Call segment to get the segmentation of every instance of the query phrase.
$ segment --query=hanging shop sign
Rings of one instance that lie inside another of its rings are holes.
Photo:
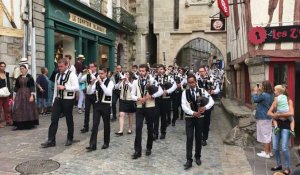
[[[260,27],[255,27],[251,29],[250,30],[248,33],[248,38],[251,43],[255,45],[265,43],[284,42],[300,42],[300,25],[295,25],[293,26],[286,26],[268,27],[264,27],[266,28]]]
[[[69,21],[70,21],[77,24],[88,28],[101,33],[105,34],[107,33],[106,28],[90,21],[74,14],[72,13],[70,13],[70,16]]]
[[[214,31],[224,31],[225,29],[225,19],[223,18],[221,19],[211,19],[211,30]]]
[[[229,7],[228,0],[218,0],[218,6],[221,12],[225,17],[229,17]]]

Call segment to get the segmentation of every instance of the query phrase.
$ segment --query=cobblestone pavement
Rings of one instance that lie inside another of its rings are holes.
[[[134,151],[133,146],[135,134],[117,137],[113,134],[118,130],[118,122],[112,123],[110,148],[103,150],[100,149],[103,142],[103,129],[102,120],[98,137],[98,150],[90,153],[86,152],[85,147],[88,146],[90,132],[82,135],[79,131],[82,126],[83,120],[83,115],[79,115],[74,109],[75,134],[73,138],[81,141],[74,144],[70,147],[65,147],[64,144],[66,137],[66,128],[65,119],[60,120],[57,136],[57,142],[55,147],[45,149],[40,148],[40,144],[46,140],[50,117],[41,117],[40,124],[36,129],[17,131],[10,131],[10,126],[0,130],[0,174],[18,174],[14,169],[17,164],[30,160],[39,159],[52,159],[58,161],[61,165],[59,169],[48,174],[144,174],[186,174],[217,175],[222,174],[227,175],[247,175],[253,174],[253,170],[250,165],[243,149],[239,147],[224,145],[222,139],[231,128],[229,123],[224,116],[222,108],[216,106],[212,114],[212,119],[211,130],[207,146],[202,148],[202,166],[197,166],[194,162],[192,168],[186,172],[183,168],[185,161],[185,124],[182,119],[177,122],[175,127],[169,126],[167,129],[167,135],[165,140],[161,140],[155,141],[153,146],[152,155],[148,157],[145,156],[146,132],[146,125],[144,125],[143,134],[143,154],[141,158],[137,160],[132,160],[131,156]]]

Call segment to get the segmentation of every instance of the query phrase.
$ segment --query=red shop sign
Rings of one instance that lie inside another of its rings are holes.
[[[220,10],[225,17],[229,17],[229,7],[228,0],[218,0],[218,6]]]

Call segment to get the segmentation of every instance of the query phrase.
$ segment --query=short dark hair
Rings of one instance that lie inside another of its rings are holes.
[[[99,66],[99,71],[102,70],[100,71],[108,72],[108,69],[107,68],[103,66]]]
[[[138,66],[137,65],[133,65],[132,68],[138,68]]]
[[[41,73],[44,74],[45,74],[46,71],[46,67],[41,67]]]
[[[97,66],[98,65],[94,62],[90,62],[89,65],[93,64],[96,68]]]
[[[197,81],[196,78],[197,77],[193,74],[189,74],[187,78],[187,80],[191,78],[192,78],[196,81]]]
[[[160,64],[159,66],[158,64],[158,68],[163,68],[165,70],[166,69],[164,65]]]
[[[64,63],[62,64],[68,65],[68,61],[66,60],[69,59],[65,57],[63,58],[62,58],[58,60],[58,64]]]
[[[66,57],[65,58],[69,59],[70,61],[72,58],[72,56],[68,54],[64,56]]]
[[[203,65],[201,65],[198,70],[202,68],[205,70],[206,70],[206,67]]]
[[[0,65],[4,64],[6,67],[6,63],[4,62],[0,62]]]
[[[140,65],[139,66],[139,70],[141,68],[145,68],[147,72],[149,72],[149,68],[147,64],[142,64]]]
[[[120,66],[122,69],[122,66],[121,65],[117,65],[116,67]]]

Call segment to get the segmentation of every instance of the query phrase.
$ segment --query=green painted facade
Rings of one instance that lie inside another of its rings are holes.
[[[75,38],[75,55],[83,54],[86,58],[85,64],[91,61],[97,61],[98,55],[98,45],[104,45],[109,47],[109,66],[110,70],[114,70],[115,51],[115,47],[116,33],[129,33],[129,30],[125,28],[118,23],[94,10],[83,4],[77,1],[69,0],[45,0],[46,13],[45,16],[45,31],[46,47],[45,51],[46,57],[46,66],[49,70],[49,72],[52,72],[54,68],[55,37],[55,32],[57,32],[71,36]],[[69,20],[70,18],[70,13],[85,19],[103,27],[107,29],[105,34],[75,23]]]

